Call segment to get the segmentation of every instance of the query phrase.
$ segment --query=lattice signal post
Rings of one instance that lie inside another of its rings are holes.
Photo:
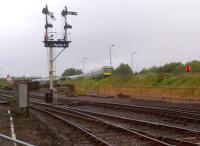
[[[49,95],[50,98],[53,98],[53,103],[57,103],[57,100],[55,96],[54,98],[54,89],[53,85],[54,73],[53,67],[54,69],[54,62],[59,55],[68,47],[69,47],[69,43],[71,43],[71,41],[68,41],[67,34],[67,29],[71,29],[73,27],[67,23],[67,15],[77,15],[77,12],[74,12],[68,11],[66,5],[65,8],[61,13],[61,14],[64,18],[65,22],[64,27],[64,33],[62,37],[58,38],[56,37],[55,39],[55,35],[58,35],[54,32],[49,32],[49,29],[53,28],[53,24],[50,24],[48,20],[49,20],[49,18],[53,20],[57,20],[56,19],[53,13],[49,11],[47,4],[43,9],[42,12],[45,16],[45,22],[46,20],[45,29],[44,44],[45,47],[49,48],[49,78],[50,82]],[[54,48],[63,48],[54,58],[53,49]]]

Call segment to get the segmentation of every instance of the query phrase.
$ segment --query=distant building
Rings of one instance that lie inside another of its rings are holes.
[[[8,84],[11,85],[13,85],[13,79],[14,78],[10,77],[10,75],[7,75],[7,79],[6,79]]]

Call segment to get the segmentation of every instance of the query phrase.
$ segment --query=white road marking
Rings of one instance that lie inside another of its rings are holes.
[[[11,115],[10,117],[10,121],[11,133],[12,138],[16,139],[16,135],[14,129],[13,119]],[[8,112],[9,115],[11,113],[9,109]],[[15,146],[17,146],[15,142],[14,145]]]

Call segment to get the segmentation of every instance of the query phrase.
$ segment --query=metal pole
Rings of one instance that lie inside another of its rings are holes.
[[[111,53],[111,45],[110,48],[110,68],[112,66],[111,55],[112,51]]]
[[[132,73],[133,71],[133,53],[131,54],[132,58]]]
[[[1,84],[1,89],[3,86],[3,68],[0,68],[1,72],[1,78],[0,76]]]
[[[84,57],[83,59],[83,75],[84,73]]]
[[[132,52],[131,57],[132,55],[132,72],[134,72],[134,67],[133,69],[134,64],[133,66],[134,62],[134,54],[136,54],[136,52]]]
[[[89,59],[85,57],[83,59],[83,75],[85,72],[85,60]]]
[[[67,28],[65,28],[64,41],[67,41],[68,40],[67,36],[68,38],[67,33]],[[67,25],[67,16],[66,14],[64,18],[65,20],[65,25]],[[65,5],[65,10],[67,13],[67,7]]]
[[[53,103],[57,102],[56,101],[54,98],[53,93],[53,79],[54,75],[53,72],[54,74],[53,67],[53,49],[51,46],[49,49],[49,73],[50,85],[50,89],[49,94],[50,92],[50,97],[53,98]]]
[[[138,71],[139,65],[136,61],[135,63],[137,67],[137,73]]]
[[[4,139],[8,141],[10,141],[17,144],[25,146],[35,146],[28,143],[15,139],[12,138],[2,134],[0,134],[0,138]]]
[[[110,55],[110,67],[112,67],[112,52],[111,48],[114,46],[116,46],[112,44],[112,45],[109,46],[109,49],[110,53],[109,51]]]

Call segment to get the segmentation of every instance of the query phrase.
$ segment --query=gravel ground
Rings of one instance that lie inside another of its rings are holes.
[[[94,106],[90,105],[82,104],[72,105],[74,104],[70,104],[66,106],[68,106],[75,107],[79,109],[82,109],[91,111],[99,113],[110,114],[112,115],[124,117],[136,119],[147,121],[164,124],[167,124],[180,127],[187,128],[200,131],[200,126],[198,125],[191,124],[183,125],[180,120],[176,122],[178,123],[174,123],[174,121],[164,118],[154,117],[156,116],[145,114],[139,113],[118,109],[114,109],[103,107]],[[65,99],[78,100],[101,102],[105,102],[120,103],[136,105],[156,106],[176,108],[188,109],[195,110],[199,110],[200,112],[200,106],[196,104],[197,105],[187,104],[168,103],[164,102],[147,101],[141,100],[136,100],[128,98],[112,97],[107,98],[103,97],[91,97],[87,96],[77,97],[67,97],[63,95],[59,95],[58,97],[65,98]],[[163,134],[162,128],[160,131],[157,131],[161,134]],[[178,138],[181,135],[177,135]],[[41,95],[44,95],[40,93],[38,93]],[[143,128],[145,129],[143,130],[149,130],[147,129]],[[166,137],[168,133],[166,133]],[[177,136],[175,135],[174,135],[175,137]]]
[[[66,97],[63,95],[58,96],[60,97],[70,99],[87,100],[91,101],[108,102],[119,103],[124,104],[122,103],[126,104],[141,105],[151,106],[166,107],[177,108],[184,109],[195,110],[199,110],[200,112],[200,104],[189,104],[173,103],[163,102],[159,101],[155,101],[139,100],[132,98],[128,98],[112,97],[92,97],[88,96],[74,97]]]
[[[0,133],[5,135],[10,136],[11,134],[10,130],[10,126],[9,122],[10,124],[8,113],[7,115],[9,107],[8,105],[2,105],[4,104],[0,105]],[[0,140],[0,145],[3,146],[8,146],[12,144],[1,139]]]
[[[166,102],[146,100],[140,100],[136,99],[133,97],[98,97],[84,96],[70,97],[66,97],[66,95],[60,94],[58,94],[57,97],[69,99],[87,100],[91,101],[108,102],[129,104],[139,105],[154,106],[174,108],[187,109],[192,110],[196,110],[200,111],[200,104],[190,104],[176,103]],[[44,92],[32,92],[35,94],[44,96]]]
[[[115,129],[112,129],[110,126],[94,122],[93,120],[88,120],[80,118],[67,115],[59,114],[62,117],[68,120],[77,124],[81,127],[84,128],[89,129],[90,132],[94,134],[100,138],[101,138],[110,144],[114,146],[148,146],[153,145],[152,143],[143,141],[138,139],[135,135],[131,135],[131,134],[125,132],[121,132]],[[47,109],[53,109],[51,108],[44,108]]]
[[[181,121],[177,121],[176,123],[172,120],[168,120],[163,118],[155,117],[154,116],[145,114],[132,112],[119,109],[112,109],[110,108],[85,105],[79,105],[81,104],[76,105],[68,104],[70,105],[66,107],[73,107],[77,109],[85,110],[98,113],[106,114],[110,115],[123,117],[135,119],[140,120],[148,121],[157,123],[181,127],[200,131],[200,125],[189,124],[187,125],[181,124]],[[190,135],[185,133],[185,134],[179,131],[171,130],[163,128],[146,126],[138,124],[122,122],[117,120],[104,117],[100,117],[112,123],[115,123],[131,129],[131,128],[136,129],[143,131],[148,132],[162,136],[170,137],[175,138],[185,139],[186,138],[186,141],[194,142],[198,143],[200,142],[199,138],[195,140],[191,140],[187,139],[188,138],[192,137]]]
[[[14,110],[12,105],[4,105],[0,104],[0,133],[8,136],[11,137],[11,130],[10,119],[10,115],[8,115],[8,110],[11,110],[12,117],[13,119],[14,131],[17,139],[24,141],[37,146],[64,146],[64,142],[61,140],[51,131],[49,129],[45,122],[42,122],[38,120],[35,116],[35,115],[32,114],[31,113],[29,118],[27,118],[23,115],[18,115]],[[8,142],[2,139],[0,139],[0,146],[10,146],[14,144],[9,142]]]
[[[34,111],[36,110],[31,110],[31,114],[30,118],[26,118],[22,116],[17,115],[13,115],[14,121],[15,130],[17,139],[23,140],[32,144],[43,146],[66,146],[70,145],[77,146],[87,146],[94,145],[89,139],[69,126],[67,126],[61,122],[56,120],[51,117],[39,112]],[[196,130],[200,130],[200,126],[191,124],[185,125],[179,123],[175,123],[167,119],[156,117],[152,115],[145,114],[139,113],[118,109],[114,109],[83,104],[69,104],[68,106],[74,107],[95,112],[107,114],[111,114],[117,116],[143,120],[153,122],[167,124]],[[156,106],[180,108],[200,110],[200,106],[196,105],[177,104],[160,102],[147,101],[128,99],[130,98],[109,97],[111,98],[95,97],[91,97],[87,96],[83,97],[66,97],[63,95],[59,95],[58,97],[69,99],[94,101],[105,102],[119,103],[139,105]],[[7,110],[11,108],[10,106],[0,105],[0,124],[0,129],[1,133],[5,134],[10,136],[10,132],[9,117],[7,114]],[[4,141],[3,145],[0,139],[0,145],[7,146]],[[34,99],[37,101],[41,101],[42,100]],[[41,92],[37,94],[43,95]],[[161,129],[160,133],[164,132]],[[143,130],[148,130],[144,128]]]
[[[105,114],[109,114],[115,116],[119,116],[129,118],[140,120],[142,120],[152,122],[163,124],[174,125],[172,126],[177,126],[185,128],[188,128],[196,130],[200,130],[200,125],[189,124],[185,125],[182,124],[180,120],[180,123],[178,120],[176,123],[172,120],[167,119],[165,118],[161,118],[156,116],[140,113],[119,109],[114,109],[105,107],[95,106],[83,104],[78,104],[76,105],[70,104],[66,106],[73,107],[74,107],[78,109],[86,110],[99,113]]]
[[[50,116],[47,115],[41,112],[35,111],[37,110],[32,110],[32,111],[39,119],[47,124],[49,129],[55,134],[57,135],[64,140],[64,142],[62,146],[93,146],[92,142],[86,137],[78,131],[70,126],[67,125],[58,120],[55,119]]]
[[[77,105],[76,107],[78,108],[96,112],[103,113],[112,114],[117,116],[120,115],[120,116],[132,118],[137,119],[145,120],[147,121],[160,123],[173,125],[196,130],[200,130],[200,126],[192,124],[183,125],[181,121],[177,121],[177,123],[174,123],[174,121],[164,118],[154,117],[156,116],[145,114],[139,113],[123,110],[117,109],[113,109],[115,110],[108,108],[95,106],[87,105],[82,104],[84,105]],[[179,108],[187,109],[200,110],[200,106],[198,105],[179,104],[162,102],[145,101],[141,100],[131,100],[128,98],[123,98],[115,97],[105,98],[84,96],[80,97],[65,97],[64,95],[60,95],[57,97],[66,98],[64,99],[79,100],[90,101],[101,102],[105,102],[120,103],[136,105],[158,106],[166,107]],[[39,93],[37,93],[41,95],[43,94]]]

